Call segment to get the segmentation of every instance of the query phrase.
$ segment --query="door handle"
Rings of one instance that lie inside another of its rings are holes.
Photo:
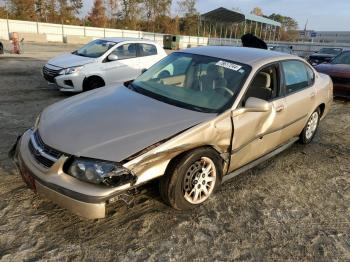
[[[276,112],[280,112],[284,110],[284,105],[278,105],[276,108]]]

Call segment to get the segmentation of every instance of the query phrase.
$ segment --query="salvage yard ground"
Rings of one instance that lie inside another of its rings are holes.
[[[15,168],[7,156],[7,152],[18,135],[32,125],[37,114],[45,107],[68,96],[47,85],[40,75],[40,70],[46,60],[64,51],[73,50],[74,46],[59,44],[46,45],[26,44],[22,55],[0,55],[0,261],[37,260],[115,260],[128,261],[143,260],[160,261],[164,260],[189,261],[196,258],[202,261],[217,260],[301,260],[327,261],[331,259],[341,261],[350,261],[350,103],[336,100],[331,111],[322,123],[314,141],[308,147],[297,144],[270,160],[226,183],[206,204],[190,212],[176,212],[161,202],[155,184],[137,196],[133,208],[121,204],[110,217],[99,220],[84,220],[53,204],[36,196],[24,185]]]

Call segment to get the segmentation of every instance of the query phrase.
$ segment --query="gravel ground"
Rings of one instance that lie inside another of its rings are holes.
[[[272,159],[224,184],[218,192],[201,207],[190,212],[176,212],[161,202],[155,184],[149,187],[136,197],[135,206],[118,205],[114,214],[105,219],[97,220],[84,220],[35,195],[25,187],[14,166],[6,155],[16,136],[32,125],[36,116],[44,107],[67,96],[47,86],[40,76],[40,69],[46,59],[61,51],[74,49],[74,46],[54,45],[26,45],[22,56],[8,55],[0,57],[0,261],[43,260],[82,260],[91,261],[100,260],[121,261],[140,260],[161,261],[165,260],[188,261],[195,259],[202,261],[220,260],[269,261],[273,260],[350,261],[350,103],[336,101],[330,113],[322,123],[314,141],[308,147],[297,144]]]

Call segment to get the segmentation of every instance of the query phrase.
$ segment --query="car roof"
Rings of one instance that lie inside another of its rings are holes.
[[[190,53],[199,55],[203,55],[217,58],[230,60],[253,66],[257,63],[273,61],[273,60],[292,59],[300,59],[296,56],[287,54],[263,49],[252,48],[242,47],[216,46],[202,46],[204,47],[191,48],[180,51],[181,52]]]
[[[154,41],[146,39],[139,38],[135,38],[119,37],[104,37],[106,38],[101,38],[101,40],[109,41],[111,42],[115,42],[117,43],[129,41],[136,42],[145,42],[149,43],[156,44]]]

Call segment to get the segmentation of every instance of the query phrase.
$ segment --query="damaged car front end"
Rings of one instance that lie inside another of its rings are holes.
[[[212,146],[222,157],[226,170],[231,141],[232,127],[230,110],[219,114],[213,110],[205,112],[201,109],[193,110],[185,107],[177,107],[141,93],[132,86],[111,87],[87,93],[64,100],[45,109],[38,118],[33,128],[28,130],[20,137],[15,148],[14,158],[22,176],[28,186],[41,195],[80,216],[88,218],[101,218],[106,216],[106,206],[117,199],[119,195],[148,182],[164,174],[171,160],[186,151],[203,146]]]
[[[301,98],[309,97],[309,91],[311,99],[292,107],[296,99],[291,100],[289,107],[293,109],[295,119],[290,119],[285,115],[287,107],[284,103],[283,86],[279,86],[279,61],[292,59],[303,65],[304,61],[299,58],[268,51],[245,48],[215,47],[203,47],[173,53],[149,69],[135,80],[120,86],[94,90],[61,101],[48,107],[40,114],[33,128],[26,131],[18,140],[12,152],[24,181],[37,193],[80,216],[92,219],[105,217],[107,208],[129,192],[159,177],[160,195],[166,203],[178,210],[191,209],[206,201],[222,182],[256,164],[296,141],[305,128],[307,134],[304,143],[310,143],[315,133],[323,109],[323,116],[329,111],[331,83],[327,77],[314,78],[314,84],[299,94]],[[310,83],[315,72],[310,69]],[[266,69],[272,63],[276,63],[275,67]],[[274,95],[279,99],[267,97]]]

